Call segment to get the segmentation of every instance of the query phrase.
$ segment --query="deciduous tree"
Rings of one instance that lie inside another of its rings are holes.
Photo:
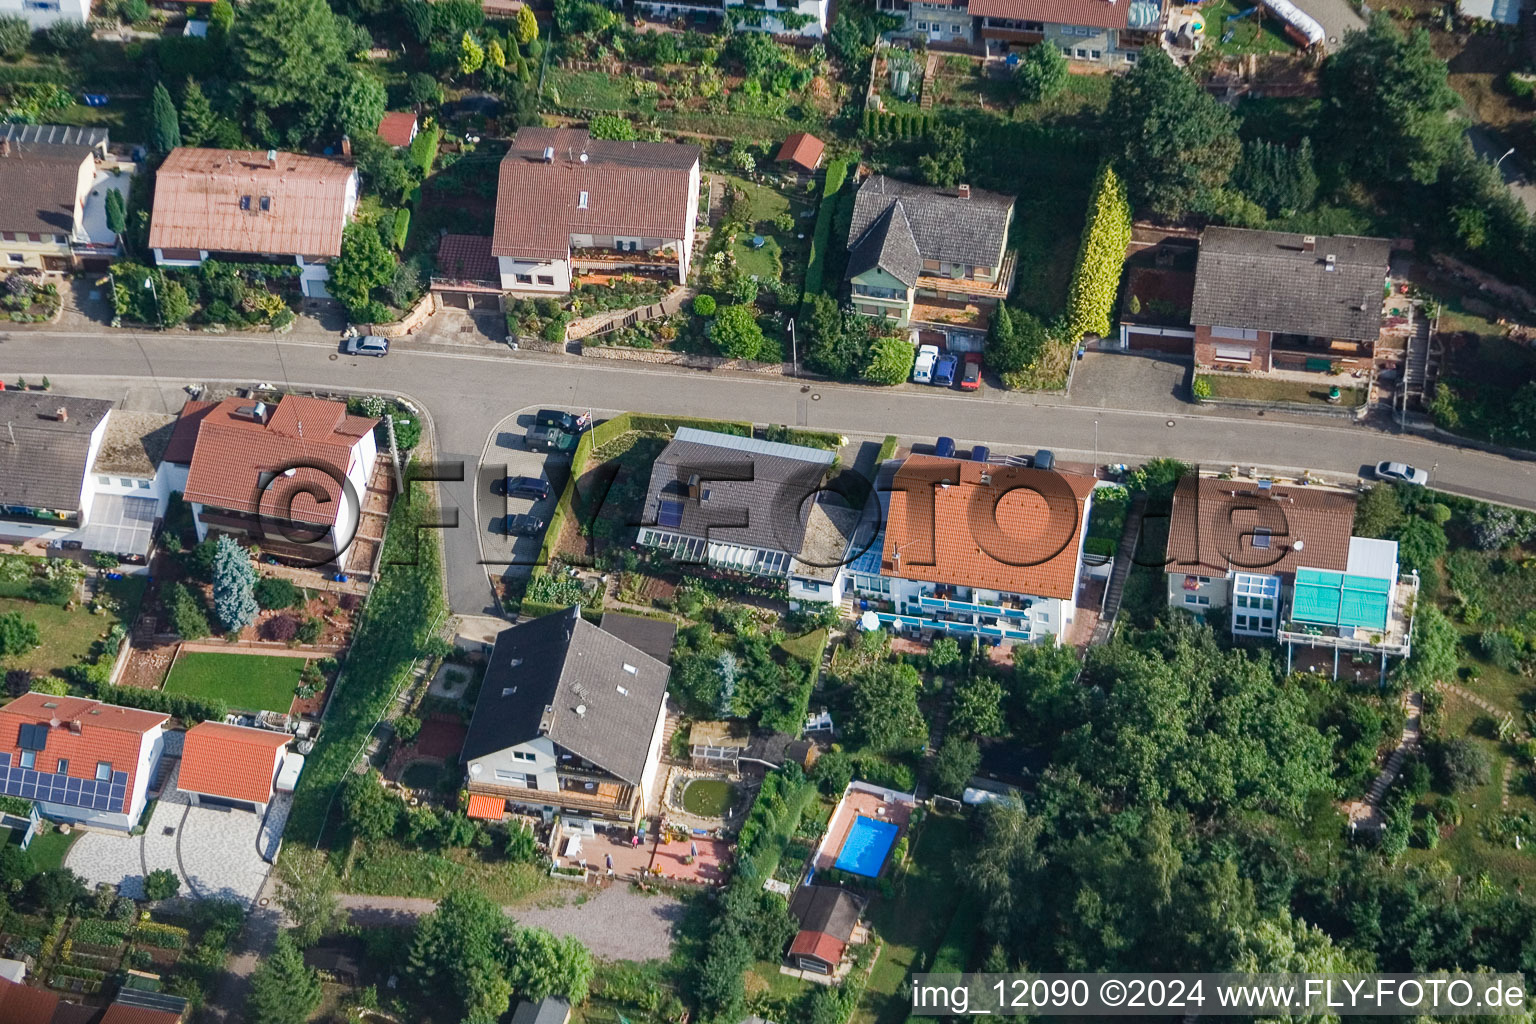
[[[392,835],[398,825],[402,804],[398,798],[383,789],[376,771],[349,775],[343,793],[343,809],[348,824],[356,837],[366,841],[375,841]]]
[[[869,360],[863,371],[864,377],[874,383],[890,386],[903,383],[911,373],[915,358],[915,347],[902,336],[891,335],[878,338],[870,345]]]
[[[24,18],[12,16],[0,17],[0,58],[13,59],[24,53],[32,35],[31,26]]]
[[[452,887],[433,912],[417,922],[406,971],[422,992],[453,1000],[463,1015],[474,1020],[495,1021],[505,1014],[510,1002],[511,986],[503,976],[507,969],[506,940],[509,925],[500,908],[476,887]]]
[[[709,335],[720,353],[728,357],[751,360],[758,358],[763,347],[764,339],[762,331],[756,320],[756,311],[752,306],[745,304],[734,304],[720,309],[709,327]]]
[[[850,682],[850,730],[861,744],[879,753],[906,752],[920,747],[928,737],[928,726],[917,704],[922,682],[915,669],[903,663],[884,662],[859,671]]]
[[[294,940],[303,948],[313,945],[341,921],[341,913],[337,896],[339,884],[326,854],[298,844],[283,848],[277,868],[279,883],[277,902],[289,919],[296,923],[293,933]]]
[[[958,798],[967,783],[979,767],[981,757],[979,748],[974,741],[951,734],[944,738],[933,763],[933,774],[935,785],[942,794]]]
[[[36,623],[24,618],[20,612],[0,613],[0,657],[13,656],[27,651],[40,644],[40,633]]]
[[[1041,45],[1031,46],[1017,68],[1014,77],[1022,99],[1026,102],[1035,103],[1052,97],[1064,90],[1070,78],[1070,72],[1067,60],[1055,45]]]
[[[373,290],[387,285],[393,274],[396,259],[383,244],[374,225],[354,221],[345,228],[340,256],[330,269],[329,291],[351,311],[357,313],[365,310],[372,298]]]
[[[520,997],[536,1002],[550,996],[557,996],[576,1004],[585,1001],[595,968],[590,952],[574,936],[557,937],[542,928],[520,928],[515,931],[507,944],[508,969],[506,977]]]

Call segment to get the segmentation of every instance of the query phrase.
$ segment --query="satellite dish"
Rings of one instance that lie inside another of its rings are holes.
[[[469,770],[472,775],[478,775],[482,772],[482,767],[480,763],[476,762],[471,764]]]
[[[865,611],[861,617],[860,624],[862,629],[866,631],[873,631],[879,628],[880,622],[877,614],[873,611]]]
[[[1293,545],[1293,550],[1298,551],[1302,551],[1304,548],[1304,542],[1298,539]]]
[[[576,706],[575,711],[580,716],[584,716],[587,710],[586,705],[582,704]]]

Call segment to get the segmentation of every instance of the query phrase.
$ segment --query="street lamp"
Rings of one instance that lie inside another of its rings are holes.
[[[1096,480],[1099,468],[1099,422],[1096,418],[1094,421],[1094,465],[1093,474]]]
[[[1512,147],[1496,160],[1493,166],[1496,171],[1504,160],[1515,152],[1515,148]]]
[[[158,295],[158,291],[155,285],[152,275],[145,278],[145,288],[151,291],[155,300],[160,329],[164,330],[165,326],[164,322],[163,311]]]

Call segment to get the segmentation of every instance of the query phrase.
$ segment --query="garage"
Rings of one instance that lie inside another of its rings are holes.
[[[1193,331],[1140,327],[1122,327],[1122,348],[1134,351],[1152,351],[1182,355],[1191,355],[1193,347]]]

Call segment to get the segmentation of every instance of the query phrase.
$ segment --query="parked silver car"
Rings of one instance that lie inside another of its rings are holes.
[[[1427,484],[1429,480],[1429,473],[1425,471],[1400,462],[1382,461],[1375,468],[1375,475],[1380,479],[1390,481],[1398,481],[1421,486]]]
[[[344,348],[345,354],[382,357],[388,354],[388,339],[379,336],[367,335],[365,336],[355,336],[348,339]]]

